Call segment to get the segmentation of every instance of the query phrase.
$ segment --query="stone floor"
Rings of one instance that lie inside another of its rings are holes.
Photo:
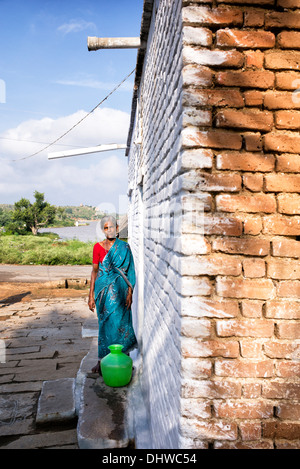
[[[1,283],[0,288],[0,449],[23,449],[56,448],[71,449],[78,448],[77,442],[76,423],[68,422],[64,425],[39,425],[36,421],[37,407],[43,381],[65,378],[75,378],[82,360],[90,349],[91,338],[82,336],[82,327],[88,322],[95,320],[95,314],[88,309],[87,302],[88,290],[48,288],[44,285],[32,284],[16,284]]]

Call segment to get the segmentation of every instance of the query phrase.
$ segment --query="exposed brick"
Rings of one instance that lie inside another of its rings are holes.
[[[298,154],[297,155],[289,154],[283,154],[281,155],[277,155],[276,159],[277,161],[276,167],[277,171],[282,172],[291,172],[300,173],[300,158]]]
[[[236,90],[230,90],[232,89],[225,90],[221,88],[219,89],[199,89],[189,88],[184,90],[183,95],[183,105],[196,106],[216,106],[221,107],[230,105],[239,108],[244,106],[243,98],[240,92]]]
[[[258,50],[245,50],[244,54],[245,56],[245,67],[248,68],[255,68],[259,69],[263,68],[264,64],[264,53]]]
[[[244,57],[242,53],[238,51],[213,50],[205,49],[200,49],[196,47],[188,46],[183,47],[183,64],[186,65],[191,63],[199,65],[208,66],[228,67],[241,68],[244,62]]]
[[[183,179],[183,189],[191,191],[205,191],[218,192],[222,191],[236,192],[241,189],[241,176],[237,174],[233,174],[227,173],[223,174],[205,173],[197,170],[193,170],[189,172],[184,174]]]
[[[217,210],[221,211],[230,212],[235,212],[237,211],[254,213],[259,212],[271,213],[276,211],[276,202],[274,196],[263,194],[244,195],[240,194],[236,195],[218,195],[216,198],[216,204]]]
[[[273,416],[273,404],[265,401],[255,401],[251,400],[247,401],[243,400],[239,401],[234,400],[215,402],[214,407],[215,413],[218,418],[228,418],[235,419],[233,418],[244,419],[260,419],[269,418]]]
[[[265,341],[263,346],[264,352],[266,356],[273,359],[277,358],[278,359],[291,359],[296,358],[297,354],[299,355],[300,351],[300,345],[293,343],[285,343],[281,341],[277,340],[273,340],[269,341]]]
[[[212,241],[212,247],[214,251],[219,251],[234,254],[242,254],[249,255],[264,256],[268,254],[270,249],[270,241],[264,239],[248,238],[219,238]]]
[[[241,384],[238,382],[227,381],[222,379],[223,380],[189,380],[183,383],[183,398],[207,398],[211,399],[226,398],[237,398],[241,397]]]
[[[244,234],[254,235],[258,235],[262,230],[262,222],[261,218],[252,217],[250,218],[246,218],[243,223],[244,227]]]
[[[272,337],[274,329],[273,323],[272,321],[256,319],[245,319],[241,320],[237,319],[232,319],[228,320],[221,320],[217,321],[216,328],[217,336],[222,337]]]
[[[235,218],[216,216],[204,216],[204,234],[211,235],[238,236],[242,234],[243,226],[242,221]]]
[[[189,337],[200,338],[198,337],[204,338],[208,338],[211,334],[211,330],[212,326],[210,321],[209,320],[187,317],[183,317],[181,323],[181,329],[183,336]]]
[[[263,104],[264,97],[263,92],[255,90],[248,90],[250,91],[245,91],[244,96],[245,104],[246,106],[257,107],[261,107]]]
[[[244,398],[249,399],[255,399],[260,397],[261,395],[261,384],[259,383],[254,383],[250,382],[252,383],[245,383],[242,388],[242,394]]]
[[[245,0],[243,3],[243,4],[252,6],[255,5],[259,6],[264,5],[272,5],[274,4],[274,0]],[[217,3],[239,4],[241,4],[241,0],[225,0],[227,1],[221,0],[217,0]]]
[[[293,70],[298,70],[299,68],[300,55],[300,51],[292,51],[288,50],[286,51],[267,51],[265,54],[265,66],[267,69],[276,70],[288,69]],[[300,15],[298,15],[299,19],[299,29],[300,27]]]
[[[187,6],[182,9],[182,18],[184,23],[198,24],[205,25],[242,25],[243,21],[243,13],[239,10],[235,10],[227,8],[216,8],[212,9],[205,7],[200,7],[191,5],[193,6]]]
[[[263,302],[259,301],[251,300],[243,300],[242,303],[242,314],[244,317],[253,318],[258,318],[262,317],[262,308]]]
[[[270,27],[278,27],[284,29],[284,28],[293,29],[299,29],[300,27],[300,13],[298,12],[269,12],[271,13],[266,13],[265,18],[265,26],[269,28]],[[286,7],[285,4],[284,7]]]
[[[228,298],[239,298],[262,299],[269,299],[273,297],[275,290],[275,288],[272,281],[268,279],[259,279],[237,278],[233,279],[229,278],[219,277],[216,282],[216,290],[218,295]]]
[[[193,107],[184,107],[183,112],[183,126],[193,125],[194,126],[210,127],[212,123],[212,115],[211,111],[202,109],[203,110],[198,110]]]
[[[208,340],[188,338],[184,338],[182,341],[182,352],[184,357],[199,357],[203,358],[212,357],[226,357],[237,358],[239,355],[239,345],[237,341]]]
[[[275,113],[275,124],[276,128],[281,129],[293,129],[297,130],[300,126],[300,111],[279,111]]]
[[[263,11],[255,10],[247,10],[249,11],[245,11],[244,18],[244,26],[247,27],[262,27],[264,24],[264,13]]]
[[[243,262],[243,268],[245,277],[255,278],[258,277],[264,277],[266,272],[265,260],[259,259],[254,258],[252,259],[245,259]]]
[[[231,275],[236,276],[240,274],[242,269],[240,260],[231,256],[221,255],[206,255],[208,256],[191,257],[191,256],[185,259],[182,259],[181,266],[181,271],[182,275],[219,275],[217,274],[226,275]]]
[[[218,153],[216,159],[216,165],[217,169],[233,170],[238,171],[247,171],[268,172],[273,170],[275,166],[275,157],[270,154],[267,155],[263,153],[234,152],[226,152]]]
[[[240,340],[241,357],[246,358],[250,358],[261,359],[263,358],[262,349],[262,345],[259,341],[255,341],[251,338],[252,339],[244,339]]]
[[[287,90],[295,90],[299,89],[300,81],[300,73],[298,72],[293,71],[289,71],[287,72],[277,72],[275,78],[275,82],[276,86],[278,89]]]
[[[217,46],[221,46],[241,48],[256,49],[272,48],[275,44],[275,36],[272,32],[266,31],[248,31],[240,30],[226,29],[224,30],[218,30],[216,36],[217,42]]]
[[[237,437],[237,424],[231,422],[219,420],[213,421],[204,421],[194,420],[193,425],[187,424],[186,425],[182,424],[182,432],[183,436],[195,439],[196,438],[203,439],[228,440],[235,440]]]
[[[206,87],[212,85],[213,73],[210,69],[206,67],[193,64],[189,64],[184,67],[182,71],[183,82],[183,86],[194,85],[192,86]]]
[[[284,281],[278,282],[277,287],[277,296],[279,297],[294,298],[300,298],[300,281],[298,280],[293,280],[289,281]]]
[[[244,71],[224,71],[216,73],[216,80],[218,84],[226,86],[238,86],[242,88],[256,88],[267,89],[273,87],[275,78],[274,72],[257,70],[256,71],[250,70]]]
[[[265,150],[270,151],[276,151],[282,153],[300,153],[300,135],[297,133],[285,132],[271,133],[273,132],[267,134],[263,137]]]
[[[262,434],[264,438],[281,439],[287,439],[296,440],[300,438],[300,422],[292,423],[286,422],[282,422],[275,420],[277,421],[263,422],[262,427]]]
[[[265,175],[266,191],[275,192],[300,192],[300,174],[292,174],[294,175],[286,174],[269,174],[271,175]]]
[[[300,278],[300,264],[297,260],[293,259],[287,259],[285,258],[281,259],[275,258],[268,261],[268,276],[275,279],[296,279]]]
[[[208,401],[199,399],[191,400],[183,399],[182,402],[182,415],[185,417],[193,419],[195,418],[199,419],[204,418],[204,419],[212,417],[211,416],[211,407]]]
[[[264,381],[262,385],[262,396],[266,398],[273,399],[279,398],[280,399],[300,399],[300,383],[286,382],[286,383],[271,381]]]
[[[266,91],[264,98],[264,106],[269,109],[273,110],[280,109],[296,109],[300,107],[300,102],[298,94],[293,93],[285,91]]]
[[[298,321],[297,323],[293,322],[287,323],[289,322],[282,322],[278,324],[278,329],[277,333],[279,339],[283,339],[296,340],[300,339],[300,324]],[[300,316],[298,313],[298,318],[299,320]]]
[[[279,418],[284,419],[296,420],[300,421],[300,403],[298,403],[280,402],[278,406],[276,408],[276,414]]]
[[[234,377],[237,378],[272,377],[274,374],[274,367],[273,363],[269,360],[263,361],[258,361],[238,360],[222,360],[217,359],[215,362],[215,370],[216,376]]]
[[[192,169],[199,169],[210,168],[212,167],[213,157],[214,157],[212,151],[207,149],[195,149],[193,150],[187,150],[182,152],[180,156],[181,158],[180,163],[181,161],[181,170],[185,171]]]
[[[279,33],[277,37],[278,43],[279,46],[283,48],[292,49],[299,49],[300,47],[300,32],[292,31],[282,31],[284,32]]]
[[[293,195],[285,194],[280,194],[278,197],[278,211],[281,213],[295,215],[299,214],[300,216],[300,195],[292,194]]]
[[[254,192],[258,192],[263,191],[263,185],[264,181],[263,176],[262,174],[250,173],[243,175],[243,183],[244,187]]]
[[[263,148],[263,144],[262,140],[261,135],[260,133],[250,133],[250,132],[243,135],[245,142],[245,147],[247,151],[261,151]]]
[[[273,301],[267,302],[266,311],[266,318],[287,319],[300,319],[300,303],[294,300],[286,301],[285,300],[279,301]]]
[[[236,317],[239,313],[239,306],[236,300],[231,301],[229,300],[214,300],[206,298],[196,297],[186,299],[184,305],[183,314],[187,314],[190,316],[214,318],[231,318]]]
[[[273,126],[273,114],[267,111],[263,111],[246,109],[240,110],[226,109],[218,112],[216,118],[216,126],[219,127],[235,128],[244,129],[248,129],[266,131],[270,131]]]
[[[256,439],[258,442],[261,438],[261,423],[256,421],[243,421],[239,422],[239,429],[241,436],[242,440],[251,440],[255,441]]]
[[[293,378],[297,377],[300,378],[300,365],[299,358],[297,361],[293,362],[280,362],[278,363],[276,371],[278,376],[282,378]],[[297,416],[297,407],[296,407],[293,420],[296,420]]]
[[[291,239],[279,238],[281,239],[273,240],[272,243],[272,252],[273,256],[288,257],[292,257],[299,258],[300,256],[300,241],[295,240]]]
[[[196,379],[210,377],[212,374],[212,362],[209,360],[203,360],[205,359],[200,360],[197,358],[184,358],[182,361],[182,369],[183,375],[185,379]],[[189,405],[187,401],[186,407]],[[198,406],[195,406],[200,410]],[[190,405],[192,403],[189,401]]]
[[[292,217],[289,217],[274,215],[263,218],[263,232],[267,234],[287,236],[300,236],[300,217],[296,216]]]
[[[189,44],[205,46],[210,46],[212,43],[212,31],[206,28],[201,28],[193,27],[185,26],[187,27],[183,27],[183,43],[185,44]]]
[[[241,148],[242,144],[242,137],[238,134],[233,132],[220,130],[216,130],[200,131],[197,128],[189,126],[188,128],[183,129],[182,134],[182,141],[183,147],[192,147],[219,148],[235,149],[237,150]]]
[[[278,6],[280,6],[284,8],[300,8],[300,0],[278,0]]]

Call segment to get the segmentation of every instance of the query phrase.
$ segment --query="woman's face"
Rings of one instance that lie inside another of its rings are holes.
[[[106,237],[106,238],[111,239],[116,238],[116,225],[115,225],[110,221],[109,221],[104,224],[103,231]]]

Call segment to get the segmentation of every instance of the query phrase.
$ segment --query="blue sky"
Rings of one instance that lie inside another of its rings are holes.
[[[48,152],[80,147],[88,147],[106,143],[126,143],[127,138],[132,98],[134,75],[98,109],[55,146],[31,158],[21,160],[55,140],[98,104],[105,96],[133,70],[136,64],[137,50],[103,50],[88,52],[87,45],[87,36],[110,37],[139,36],[142,14],[143,0],[63,0],[21,0],[0,0],[0,203],[13,203],[24,196],[32,200],[34,191],[44,192],[47,200],[55,205],[86,204],[97,206],[110,203],[116,206],[124,203],[127,190],[127,159],[123,150],[56,160],[47,160]]]

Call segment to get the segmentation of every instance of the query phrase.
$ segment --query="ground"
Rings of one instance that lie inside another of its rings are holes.
[[[91,339],[82,337],[82,327],[88,321],[94,320],[95,314],[89,311],[87,304],[88,288],[83,282],[73,288],[64,288],[42,282],[8,282],[2,281],[0,285],[0,422],[0,449],[58,448],[69,449],[77,448],[76,422],[58,426],[39,427],[35,421],[38,401],[43,381],[68,377],[75,378],[82,359],[89,351]]]

